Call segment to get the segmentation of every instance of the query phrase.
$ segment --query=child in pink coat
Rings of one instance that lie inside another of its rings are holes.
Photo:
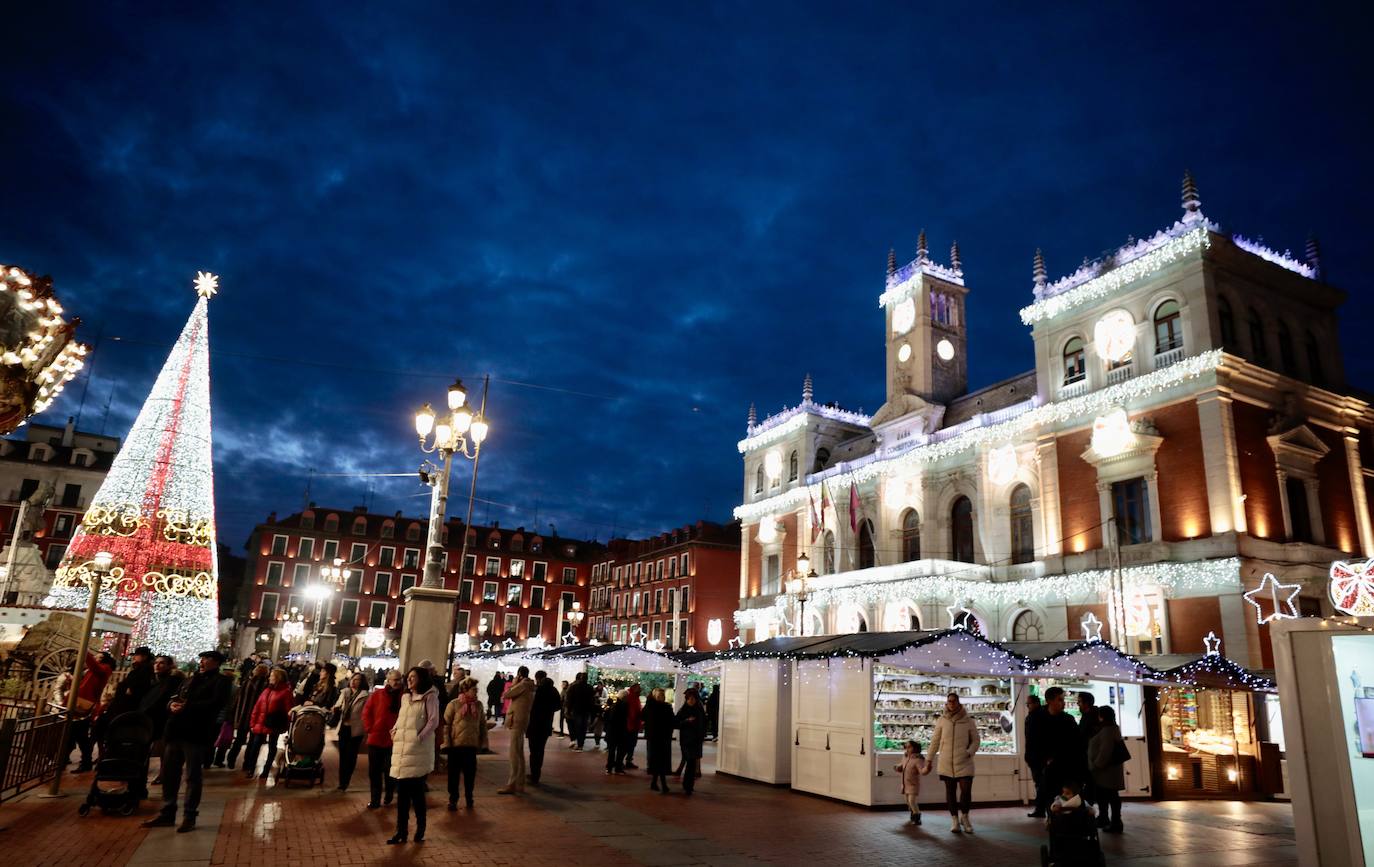
[[[921,775],[926,772],[929,764],[922,754],[920,744],[914,740],[908,740],[903,748],[904,756],[903,760],[895,766],[895,770],[902,774],[902,793],[905,797],[910,813],[910,823],[921,825],[921,814],[918,802]]]

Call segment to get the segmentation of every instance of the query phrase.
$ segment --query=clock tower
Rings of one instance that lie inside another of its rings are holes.
[[[952,245],[949,266],[936,263],[929,256],[925,232],[921,231],[916,259],[901,268],[896,268],[895,257],[890,252],[885,291],[879,300],[885,314],[887,411],[890,407],[894,413],[879,412],[889,418],[894,418],[923,404],[945,404],[967,391],[967,339],[965,309],[966,293],[957,242]]]

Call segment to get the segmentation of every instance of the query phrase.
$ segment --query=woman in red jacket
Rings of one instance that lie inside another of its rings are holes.
[[[252,711],[250,725],[250,737],[245,755],[244,774],[248,779],[253,776],[260,748],[266,743],[268,748],[266,760],[258,779],[267,779],[277,752],[279,736],[286,731],[289,725],[289,713],[293,704],[292,692],[284,668],[274,668],[269,675],[268,685],[259,696]]]
[[[376,809],[392,803],[396,787],[396,779],[389,774],[393,742],[391,732],[397,721],[404,691],[402,685],[402,673],[394,668],[386,674],[384,687],[376,690],[367,698],[362,714],[368,752],[368,767],[371,797],[367,809]],[[384,787],[386,800],[381,801]]]

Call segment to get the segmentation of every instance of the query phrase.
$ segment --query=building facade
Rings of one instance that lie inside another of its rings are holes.
[[[886,350],[886,403],[871,418],[814,401],[808,376],[801,404],[757,423],[753,415],[739,450],[745,460],[737,624],[741,637],[969,626],[996,640],[1075,640],[1098,635],[1137,652],[1202,652],[1209,632],[1220,638],[1225,655],[1256,667],[1270,667],[1269,619],[1330,611],[1325,585],[1331,561],[1374,553],[1366,479],[1374,460],[1374,413],[1344,382],[1336,319],[1344,293],[1323,281],[1315,240],[1301,260],[1224,230],[1204,216],[1194,182],[1185,177],[1182,216],[1171,226],[1050,283],[1039,251],[1035,254],[1031,303],[1020,311],[1034,346],[1034,370],[972,392],[967,391],[968,288],[955,245],[947,265],[932,260],[922,232],[916,259],[899,269],[891,256],[880,304]],[[806,605],[786,590],[802,553],[811,558]]]
[[[9,548],[18,535],[21,543],[15,552],[16,574],[0,582],[8,602],[38,605],[52,583],[53,574],[85,512],[86,507],[104,479],[120,447],[120,438],[77,431],[71,418],[64,427],[30,424],[23,428],[24,438],[0,438],[0,518],[5,528],[5,550],[0,563],[8,568]],[[16,533],[22,502],[29,501],[22,532]]]
[[[731,631],[732,616],[737,604],[740,537],[738,524],[722,525],[702,521],[644,540],[612,539],[601,561],[593,567],[589,613],[590,635],[600,641],[624,644],[638,643],[670,650],[706,650],[723,649]]]
[[[369,513],[360,507],[348,511],[312,506],[280,520],[274,514],[254,529],[247,546],[246,585],[239,595],[240,651],[278,654],[304,650],[317,625],[328,624],[338,639],[338,650],[352,656],[381,655],[395,646],[405,617],[404,590],[422,583],[428,525],[426,519]],[[459,574],[464,526],[454,519],[444,527],[445,560],[443,566],[445,589],[460,591],[457,631],[475,647],[488,640],[497,646],[508,640],[524,645],[535,639],[554,645],[570,627],[565,615],[576,603],[586,610],[592,567],[601,557],[603,548],[595,543],[538,534],[521,528],[469,527],[466,563]],[[321,584],[320,569],[339,558],[350,575],[317,604],[311,588]],[[576,634],[585,638],[585,621]]]

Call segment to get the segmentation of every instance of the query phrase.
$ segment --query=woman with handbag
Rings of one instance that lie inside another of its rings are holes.
[[[1112,707],[1105,705],[1096,709],[1101,725],[1088,744],[1088,763],[1093,785],[1098,797],[1099,811],[1098,826],[1115,834],[1124,831],[1121,819],[1121,792],[1125,787],[1124,763],[1130,759],[1130,754],[1124,742]]]
[[[458,697],[449,703],[444,712],[444,725],[441,729],[441,746],[448,751],[448,809],[455,812],[460,791],[464,792],[467,809],[472,809],[478,751],[488,748],[488,728],[482,703],[478,699],[478,680],[468,676],[458,684]]]
[[[279,736],[289,728],[289,713],[293,704],[293,696],[285,669],[275,667],[269,675],[268,686],[263,690],[253,708],[250,725],[251,734],[245,758],[244,771],[245,778],[251,778],[255,770],[259,750],[265,743],[268,748],[267,757],[258,779],[267,779],[276,756]]]
[[[407,693],[401,698],[401,708],[392,732],[393,744],[390,775],[396,779],[397,805],[396,832],[386,843],[399,844],[407,842],[409,818],[413,810],[416,822],[415,843],[423,842],[426,826],[425,779],[435,766],[435,736],[440,724],[438,693],[427,670],[418,666],[410,669],[406,676]]]
[[[365,731],[363,720],[363,710],[368,699],[368,683],[363,673],[355,673],[350,679],[349,684],[341,692],[331,714],[338,723],[339,779],[338,792],[346,791],[357,764],[357,758]]]
[[[391,731],[399,715],[403,695],[402,674],[399,670],[393,669],[386,673],[384,687],[373,692],[365,703],[362,715],[368,750],[368,767],[371,797],[367,805],[367,809],[376,809],[392,803],[397,782],[390,774],[393,744]]]

